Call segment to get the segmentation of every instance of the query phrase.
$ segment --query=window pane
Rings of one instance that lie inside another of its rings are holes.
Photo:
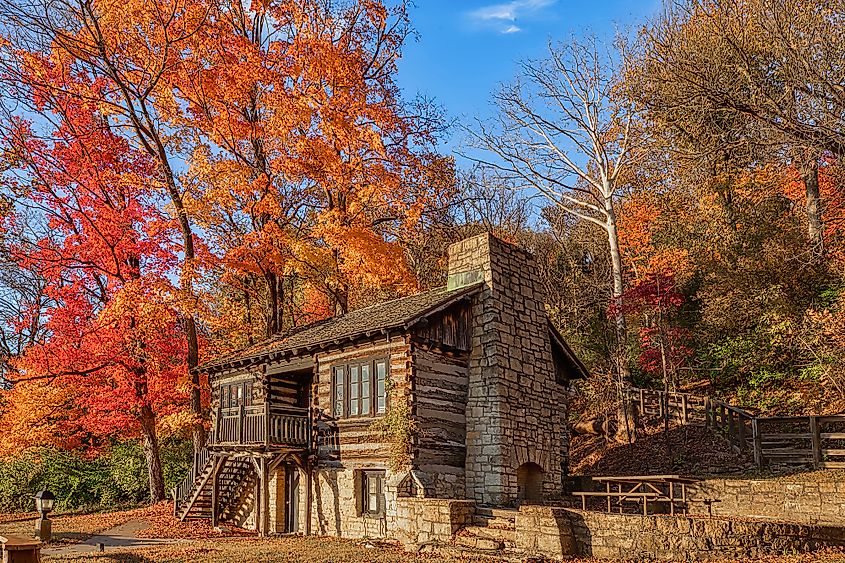
[[[371,394],[370,390],[371,386],[370,371],[370,364],[361,365],[361,415],[369,415],[371,411],[370,407],[371,405]]]
[[[242,386],[238,385],[233,387],[235,388],[237,395],[237,406],[239,406],[243,404],[243,391]]]
[[[252,406],[252,389],[253,387],[251,382],[244,383],[244,406]]]
[[[334,417],[343,417],[344,397],[344,367],[336,367],[334,371]]]
[[[386,401],[386,387],[385,383],[386,379],[386,364],[383,360],[376,363],[376,411],[379,415],[385,413]]]
[[[358,366],[350,366],[350,416],[355,416],[359,415],[359,408],[360,394],[359,390],[360,386],[360,371]]]

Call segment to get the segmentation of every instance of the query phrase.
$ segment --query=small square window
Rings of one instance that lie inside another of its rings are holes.
[[[362,471],[362,513],[370,515],[384,515],[384,481],[385,471]]]

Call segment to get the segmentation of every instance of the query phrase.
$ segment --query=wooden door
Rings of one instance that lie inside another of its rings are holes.
[[[297,467],[288,463],[285,467],[285,533],[294,533],[298,532],[299,496],[299,489],[300,473]]]

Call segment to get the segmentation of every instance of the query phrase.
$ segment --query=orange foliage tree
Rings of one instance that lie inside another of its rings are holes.
[[[414,284],[398,241],[403,231],[411,229],[442,186],[425,182],[427,166],[436,160],[431,145],[442,121],[429,103],[404,104],[394,80],[401,48],[411,29],[403,2],[389,9],[380,1],[334,3],[311,0],[303,2],[281,1],[262,4],[228,3],[213,16],[213,22],[194,38],[193,48],[172,77],[175,94],[188,105],[185,117],[200,139],[189,160],[193,187],[191,208],[223,257],[226,280],[245,294],[245,300],[264,300],[266,334],[278,333],[293,324],[330,313],[343,314],[350,308],[350,295],[357,288],[376,288],[403,291]],[[312,306],[315,291],[325,296],[330,308]]]

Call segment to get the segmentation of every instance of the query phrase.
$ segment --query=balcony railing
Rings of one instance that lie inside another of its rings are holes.
[[[242,406],[232,409],[218,409],[211,438],[210,445],[256,445],[305,447],[309,446],[310,429],[308,408],[285,407],[284,409],[274,408],[268,417],[264,405],[254,405],[252,406]]]

